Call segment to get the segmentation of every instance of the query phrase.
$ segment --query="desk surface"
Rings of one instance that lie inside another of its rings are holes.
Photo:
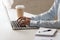
[[[10,30],[9,30],[10,32],[9,33],[7,32],[8,33],[8,40],[37,40],[38,39],[38,40],[41,40],[41,38],[44,38],[44,39],[47,38],[47,37],[35,36],[35,34],[37,30],[13,30],[9,28]],[[51,39],[53,39],[53,40],[59,40],[60,39],[60,30],[58,30],[58,32],[55,37],[48,37],[49,40]],[[11,14],[15,14],[16,17],[15,18],[17,19],[17,17],[15,13],[16,13],[16,10],[9,10],[9,14],[10,14],[10,16],[13,16],[13,15],[11,15]],[[28,15],[28,17],[36,16],[36,15],[34,15],[24,12],[24,16]],[[13,17],[14,18],[14,17]],[[15,20],[15,19],[14,19]]]
[[[1,21],[0,21],[0,40],[40,40],[41,37],[37,37],[37,36],[35,36],[35,34],[37,30],[12,30],[9,20],[7,17],[7,16],[5,12],[3,12],[3,14],[2,13],[0,14],[0,19]],[[60,30],[58,30],[58,32],[55,37],[52,37],[52,39],[54,39],[54,40],[59,40],[60,39]],[[46,37],[43,37],[43,38],[46,38]],[[51,37],[48,38],[50,39]],[[4,10],[3,10],[4,11]]]

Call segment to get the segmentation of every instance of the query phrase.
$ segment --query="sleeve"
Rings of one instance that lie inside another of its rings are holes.
[[[53,28],[57,27],[56,21],[57,22],[56,20],[52,21],[40,21],[40,25],[39,23],[40,27],[48,27]]]
[[[39,24],[40,21],[31,20],[29,26],[33,27],[31,26],[37,26],[38,28]]]

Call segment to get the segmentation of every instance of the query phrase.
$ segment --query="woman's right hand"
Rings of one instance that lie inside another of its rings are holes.
[[[23,26],[29,25],[31,19],[26,17],[21,17],[17,19],[17,21],[20,27],[25,27]]]

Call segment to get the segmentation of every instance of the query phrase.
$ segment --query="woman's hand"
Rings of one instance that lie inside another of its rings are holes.
[[[20,27],[26,27],[24,26],[29,25],[31,19],[26,17],[21,17],[17,19],[17,21]]]

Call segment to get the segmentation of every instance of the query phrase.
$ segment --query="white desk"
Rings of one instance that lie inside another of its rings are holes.
[[[35,34],[37,30],[12,30],[11,26],[8,19],[6,14],[4,10],[2,8],[2,13],[0,10],[0,40],[40,40],[41,37],[39,37],[35,36]],[[59,40],[60,38],[60,29],[55,37],[52,37],[52,39],[57,40]],[[10,10],[9,14],[11,12]],[[14,14],[14,13],[13,12],[13,14]],[[49,37],[49,39],[50,39],[50,38]]]
[[[16,39],[17,40],[18,39],[18,40],[59,40],[60,39],[60,30],[59,29],[55,37],[42,37],[42,36],[35,36],[35,34],[37,30],[24,30],[23,32],[22,30],[16,31],[13,32],[13,37],[15,36],[15,34],[17,34],[17,36],[14,38],[13,39],[15,40]],[[24,16],[28,15],[28,17],[31,17],[34,16],[34,15],[27,13],[26,12],[24,13],[25,15]],[[15,13],[16,13],[16,10],[15,10]],[[11,13],[9,12],[11,14]],[[16,14],[15,15],[16,16]],[[21,37],[19,38],[19,37]],[[13,10],[12,10],[13,11]],[[12,12],[13,13],[13,12]],[[31,15],[31,16],[30,15]],[[36,16],[36,15],[35,15]],[[15,20],[15,19],[14,19]],[[12,39],[11,40],[12,40]]]

